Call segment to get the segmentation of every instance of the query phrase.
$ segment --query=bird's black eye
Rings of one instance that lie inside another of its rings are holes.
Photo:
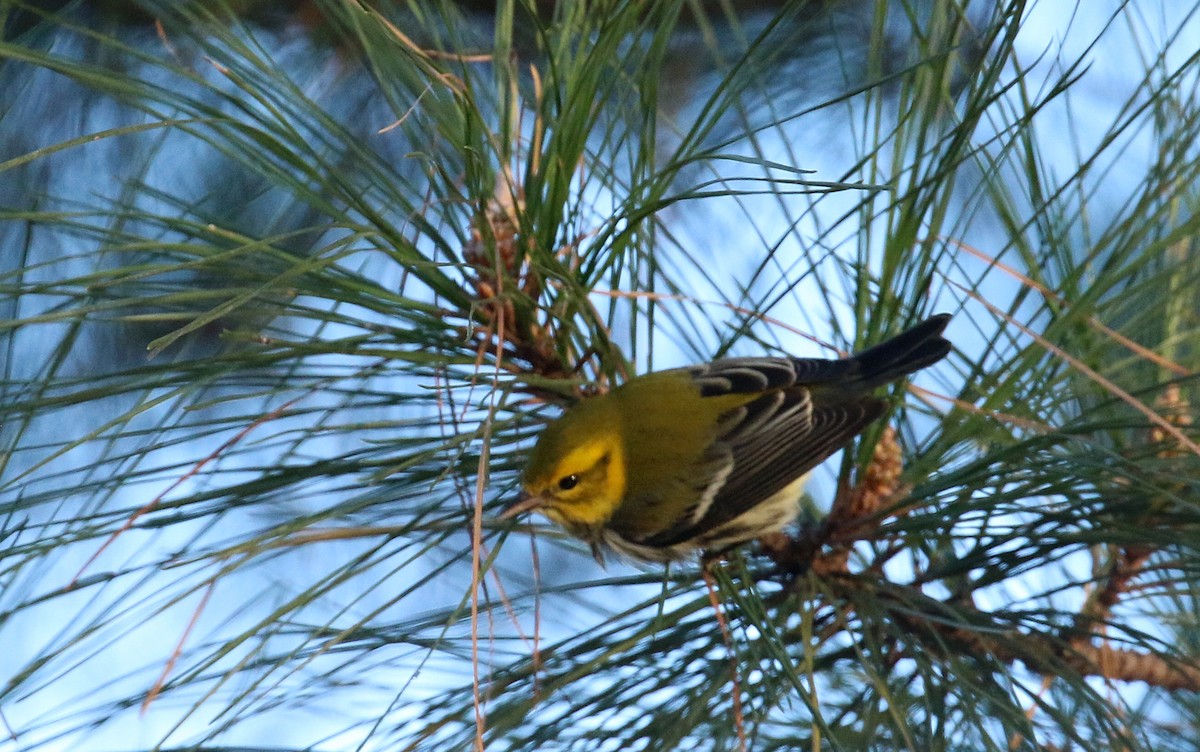
[[[561,490],[572,490],[578,483],[579,479],[578,475],[573,474],[565,476],[559,480],[558,485]]]

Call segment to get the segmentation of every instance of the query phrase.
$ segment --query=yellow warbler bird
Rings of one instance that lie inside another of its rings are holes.
[[[941,335],[950,317],[944,314],[932,317],[890,340],[845,359],[770,357],[732,358],[639,376],[605,394],[575,403],[542,432],[524,471],[520,498],[500,515],[502,520],[535,509],[589,544],[600,562],[604,547],[639,560],[670,562],[700,549],[719,550],[780,530],[796,518],[804,482],[812,469],[884,414],[888,403],[871,392],[942,359],[952,347]]]

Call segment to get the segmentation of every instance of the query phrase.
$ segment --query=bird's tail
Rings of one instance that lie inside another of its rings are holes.
[[[941,336],[950,319],[950,314],[939,314],[929,318],[897,336],[854,355],[851,359],[858,364],[858,371],[853,378],[855,389],[869,390],[892,382],[940,360],[951,351],[951,343]]]

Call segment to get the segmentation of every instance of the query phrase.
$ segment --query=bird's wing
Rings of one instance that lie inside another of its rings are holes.
[[[803,384],[827,382],[853,375],[846,361],[770,358],[747,358],[718,361],[691,370],[705,397],[733,393],[764,392],[762,397],[724,414],[719,425],[718,435],[691,481],[698,491],[699,500],[677,524],[643,541],[650,546],[669,546],[697,536],[726,524],[768,499],[832,454],[885,412],[886,402],[869,396],[840,400],[832,405],[814,404],[810,390]]]
[[[704,397],[768,391],[802,385],[814,385],[849,379],[860,371],[860,364],[853,358],[841,359],[748,357],[723,359],[685,369],[689,373]]]

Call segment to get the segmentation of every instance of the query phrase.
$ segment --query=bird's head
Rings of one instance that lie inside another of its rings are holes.
[[[501,519],[508,519],[527,511],[538,511],[556,523],[575,533],[596,529],[609,520],[624,497],[626,486],[625,461],[619,417],[609,410],[604,397],[579,402],[543,431],[524,471],[520,497],[501,514]]]

